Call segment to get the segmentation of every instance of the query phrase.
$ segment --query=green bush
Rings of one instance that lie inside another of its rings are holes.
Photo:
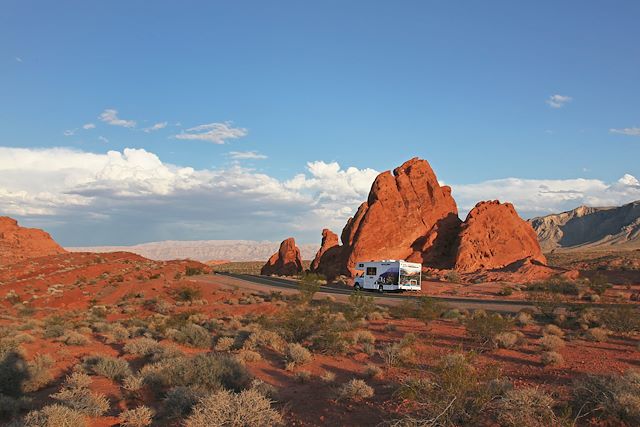
[[[349,295],[349,302],[346,310],[345,311],[345,316],[348,321],[353,321],[360,320],[365,318],[376,310],[375,302],[373,297],[364,295],[359,291],[355,291]]]
[[[578,283],[564,279],[551,279],[544,282],[538,282],[530,284],[525,288],[525,291],[532,292],[545,292],[557,294],[576,296],[580,294],[582,290],[582,286]]]
[[[299,289],[301,301],[306,304],[310,303],[313,299],[315,294],[320,290],[322,282],[326,279],[322,275],[306,272],[301,278],[299,282]]]
[[[185,269],[185,275],[187,276],[191,276],[200,275],[204,274],[204,271],[202,267],[197,267],[187,266]]]
[[[512,325],[512,321],[504,318],[500,315],[496,313],[492,313],[485,316],[473,316],[465,321],[466,330],[468,335],[475,340],[483,344],[490,342],[493,338],[499,334],[507,331]]]
[[[177,290],[175,296],[176,300],[186,302],[191,302],[200,299],[202,295],[201,289],[187,286],[184,286]]]
[[[415,317],[425,323],[432,321],[440,317],[447,309],[447,305],[437,302],[435,299],[427,297],[420,297],[418,300],[415,313]]]

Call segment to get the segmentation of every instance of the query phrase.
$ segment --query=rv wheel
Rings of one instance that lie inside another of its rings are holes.
[[[383,290],[383,286],[384,285],[380,284],[378,290],[380,293],[383,293],[384,289]]]

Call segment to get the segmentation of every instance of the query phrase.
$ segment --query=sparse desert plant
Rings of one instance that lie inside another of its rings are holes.
[[[572,389],[572,406],[576,414],[593,414],[612,423],[616,421],[623,422],[629,425],[640,425],[640,375],[638,371],[631,370],[622,375],[587,375],[575,380]]]
[[[36,354],[32,361],[27,363],[27,377],[22,386],[23,390],[26,392],[33,392],[39,390],[49,384],[53,380],[53,376],[50,370],[54,361],[49,355]]]
[[[461,278],[459,273],[455,270],[451,270],[445,274],[445,280],[451,283],[459,283],[461,282]]]
[[[294,378],[295,380],[300,383],[305,383],[309,382],[312,376],[311,372],[307,370],[300,370],[296,372],[295,371]]]
[[[564,364],[564,359],[560,353],[553,351],[546,351],[541,354],[541,363],[546,366],[551,365],[560,365]]]
[[[312,354],[308,349],[297,343],[291,343],[286,346],[285,354],[286,360],[291,363],[298,366],[308,363],[312,360]]]
[[[151,338],[143,337],[135,339],[129,341],[124,345],[123,349],[125,353],[139,356],[144,357],[152,356],[159,353],[161,351],[162,347],[157,341]]]
[[[197,267],[187,266],[185,269],[185,275],[188,276],[192,276],[204,274],[204,272],[203,268],[199,267]]]
[[[436,301],[435,299],[423,296],[419,298],[416,306],[415,315],[416,318],[424,322],[425,324],[438,318],[447,310],[447,306],[441,303]]]
[[[85,345],[89,343],[89,339],[85,336],[75,331],[71,330],[65,332],[58,340],[62,342],[67,345],[80,346]]]
[[[609,333],[607,329],[601,327],[589,328],[585,333],[586,338],[591,341],[599,342],[603,342],[607,341]]]
[[[342,385],[339,390],[339,398],[344,399],[358,401],[370,398],[374,395],[374,390],[364,381],[360,379],[353,379],[348,382]]]
[[[602,310],[601,317],[601,321],[606,328],[617,333],[631,333],[640,331],[640,310],[636,306],[628,305],[623,306],[609,307]]]
[[[512,323],[510,319],[506,319],[496,313],[492,313],[484,316],[475,315],[464,322],[469,336],[480,343],[485,344],[492,340],[496,336],[501,333],[505,332],[511,327]]]
[[[503,286],[497,294],[499,296],[509,296],[513,294],[513,288],[509,286]]]
[[[120,413],[119,418],[119,422],[121,427],[146,427],[151,425],[153,417],[153,411],[148,407],[143,405],[137,407],[133,409],[126,410]]]
[[[175,297],[176,300],[184,302],[191,302],[195,300],[200,299],[202,295],[202,291],[198,288],[191,287],[187,286],[183,286],[176,292]]]
[[[561,328],[556,325],[552,324],[546,324],[542,329],[542,333],[548,335],[552,335],[560,337],[564,337],[564,332]]]
[[[497,419],[501,426],[510,427],[518,427],[522,426],[533,427],[542,427],[554,425],[556,421],[556,417],[553,410],[554,402],[553,398],[543,391],[532,387],[517,389],[507,391],[505,395],[496,402],[495,407]]]
[[[80,372],[75,372],[66,378],[65,382],[61,390],[50,396],[65,406],[89,416],[94,417],[100,416],[106,412],[109,408],[109,402],[105,396],[101,394],[93,392],[89,389],[91,378],[87,375]]]
[[[214,348],[217,351],[222,352],[229,351],[233,348],[235,341],[236,340],[232,337],[220,337],[217,341]]]
[[[335,373],[334,373],[330,371],[325,371],[320,377],[321,380],[326,383],[332,383],[335,381],[336,377]]]
[[[124,378],[122,382],[122,386],[129,394],[136,395],[141,390],[144,385],[144,378],[140,376],[135,375],[131,375]]]
[[[211,346],[212,338],[209,332],[201,326],[191,323],[190,323],[171,334],[171,339],[176,342],[198,348],[208,348]]]
[[[538,342],[542,349],[546,351],[556,351],[564,347],[565,343],[561,337],[554,335],[544,335]]]
[[[271,407],[271,401],[256,390],[250,389],[236,394],[223,390],[204,398],[193,408],[193,412],[185,422],[185,427],[233,426],[254,427],[273,426],[282,425],[282,416]]]
[[[370,331],[366,330],[357,330],[352,332],[352,338],[355,344],[363,343],[367,343],[372,344],[375,342],[375,337]]]
[[[284,351],[287,343],[280,335],[273,331],[259,329],[254,331],[253,331],[243,345],[246,348],[251,349],[263,347],[269,348],[275,351],[280,352]]]
[[[380,321],[385,319],[384,314],[378,311],[373,311],[375,312],[368,313],[366,316],[366,320],[371,321]]]
[[[364,373],[363,373],[366,377],[371,378],[378,377],[382,373],[382,369],[376,365],[372,364],[368,364],[365,369]]]
[[[299,282],[299,286],[300,298],[302,302],[308,304],[313,300],[314,296],[320,289],[323,282],[323,280],[326,284],[326,279],[321,275],[313,273],[305,273],[301,278]]]
[[[83,361],[83,367],[94,374],[103,376],[112,380],[117,381],[121,380],[132,374],[129,364],[125,359],[107,356],[98,355],[96,356],[92,356],[86,357]]]
[[[196,388],[181,386],[173,387],[167,391],[163,404],[167,411],[170,417],[182,417],[189,414],[196,403],[204,396],[202,392]]]
[[[258,352],[251,350],[245,349],[243,349],[238,352],[237,357],[242,363],[251,362],[256,362],[261,360],[262,356]]]
[[[514,348],[518,342],[519,338],[518,334],[511,332],[502,332],[493,337],[493,341],[498,348],[509,349]]]
[[[277,389],[273,386],[261,380],[256,378],[257,379],[253,379],[250,385],[250,388],[256,390],[264,396],[270,399],[276,399],[278,395]]]
[[[17,425],[23,427],[88,427],[87,416],[81,412],[59,404],[48,405],[39,410],[35,410],[28,413]]]
[[[345,318],[351,322],[364,319],[376,310],[375,303],[373,297],[365,295],[361,292],[356,290],[350,294],[347,308],[345,312]]]

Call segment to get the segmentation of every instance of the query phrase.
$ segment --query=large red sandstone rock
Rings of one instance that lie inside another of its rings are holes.
[[[300,273],[303,269],[300,251],[298,247],[296,246],[294,238],[288,238],[281,243],[278,252],[274,253],[263,267],[262,266],[261,273],[263,275],[282,275],[286,276],[293,275]]]
[[[338,237],[335,233],[328,229],[324,229],[322,232],[322,239],[321,246],[311,264],[310,269],[312,272],[321,274],[331,278],[335,277],[341,273],[340,268],[340,263],[342,255],[342,248],[339,243]]]
[[[455,264],[455,269],[461,272],[471,272],[481,270],[499,269],[521,260],[528,259],[535,263],[546,264],[546,260],[539,245],[536,234],[531,225],[519,217],[511,203],[502,204],[497,200],[478,203],[470,212],[461,227]]]
[[[348,221],[342,232],[342,241],[344,245],[340,259],[340,271],[349,274],[354,272],[353,267],[356,262],[361,261],[387,259],[417,259],[421,262],[428,260],[430,253],[446,252],[445,247],[451,245],[451,233],[441,233],[445,230],[456,229],[460,222],[457,213],[457,206],[451,195],[450,187],[440,185],[428,162],[414,157],[392,172],[383,172],[374,181],[367,201],[360,206],[355,216]]]
[[[0,217],[0,266],[12,264],[28,258],[32,258],[57,254],[66,252],[63,248],[54,241],[49,234],[39,229],[35,229],[20,227],[15,219],[8,217]]]

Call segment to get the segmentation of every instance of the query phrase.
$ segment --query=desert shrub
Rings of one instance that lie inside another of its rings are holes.
[[[572,389],[572,406],[576,414],[592,414],[606,420],[611,423],[615,421],[624,422],[630,425],[640,425],[640,373],[636,371],[628,371],[623,375],[587,375],[575,380]]]
[[[360,379],[353,379],[348,382],[342,385],[339,390],[339,398],[357,401],[370,398],[375,394],[373,388],[366,384],[366,382]]]
[[[39,390],[49,384],[53,379],[50,369],[52,367],[54,360],[48,355],[37,354],[34,359],[27,363],[27,377],[22,386],[24,392],[33,392]]]
[[[375,342],[375,337],[370,331],[366,330],[357,330],[353,332],[352,333],[352,338],[355,344],[356,343],[367,343],[371,344]]]
[[[89,388],[91,381],[90,377],[85,374],[79,372],[75,372],[66,378],[65,382],[61,390],[50,396],[54,399],[57,400],[67,407],[89,416],[94,417],[103,415],[109,408],[109,403],[106,397],[101,394],[92,392]]]
[[[236,356],[238,360],[242,362],[242,363],[249,362],[256,362],[261,360],[262,356],[258,352],[251,350],[245,349],[241,349]]]
[[[210,395],[200,400],[198,404],[193,408],[193,412],[185,422],[185,427],[233,426],[253,427],[274,426],[282,424],[282,416],[271,407],[271,401],[256,390],[250,389],[236,394],[224,390]]]
[[[26,427],[88,427],[86,415],[81,412],[65,406],[57,404],[48,405],[39,410],[30,411],[17,426]]]
[[[591,341],[599,342],[603,342],[607,341],[609,333],[607,329],[599,327],[595,327],[597,328],[592,328],[588,329],[585,333],[586,338]]]
[[[447,309],[446,305],[436,301],[435,299],[427,297],[420,297],[417,303],[415,313],[415,317],[425,323],[432,321],[440,317]]]
[[[144,385],[144,378],[140,376],[135,375],[131,375],[124,378],[122,382],[122,387],[130,394],[136,396],[141,389]]]
[[[62,342],[67,345],[80,346],[85,345],[89,343],[89,339],[85,336],[75,331],[71,330],[72,331],[66,331],[58,340]]]
[[[285,351],[285,356],[287,361],[299,366],[308,363],[312,360],[312,354],[308,349],[297,343],[289,343]]]
[[[605,291],[613,287],[612,284],[606,281],[606,277],[600,274],[598,274],[593,277],[589,279],[589,288],[596,294],[600,296],[604,295]]]
[[[230,351],[233,347],[235,342],[235,338],[231,337],[220,337],[217,341],[214,348],[217,351],[221,352]]]
[[[119,422],[121,427],[146,427],[152,424],[153,412],[149,407],[143,405],[137,407],[133,409],[126,410],[120,413],[119,418]]]
[[[546,351],[556,351],[564,347],[565,343],[561,337],[554,335],[544,335],[538,342],[542,349]]]
[[[324,276],[318,274],[306,272],[301,278],[299,282],[299,286],[300,298],[302,302],[308,304],[313,300],[315,294],[320,290],[322,282],[325,280]]]
[[[541,363],[546,366],[549,365],[560,365],[564,364],[564,359],[560,353],[553,351],[546,351],[541,354]]]
[[[243,347],[249,349],[266,347],[278,352],[282,352],[286,346],[286,342],[280,335],[275,332],[262,329],[259,329],[252,332],[248,339],[244,342]]]
[[[3,338],[0,342],[0,393],[12,397],[21,397],[23,383],[27,380],[29,375],[27,365],[23,357],[22,352],[17,342],[10,338]]]
[[[564,336],[564,334],[563,330],[559,327],[555,325],[551,324],[546,324],[542,329],[543,334],[547,335],[551,335],[560,337]]]
[[[89,371],[97,375],[100,375],[115,381],[124,379],[126,377],[131,375],[131,369],[128,362],[124,359],[114,357],[97,355],[98,356],[92,356],[86,357],[83,361],[83,367]]]
[[[109,342],[114,343],[119,343],[124,341],[129,338],[130,334],[128,329],[123,326],[119,324],[114,324],[110,331]]]
[[[407,425],[441,425],[445,426],[466,425],[481,425],[487,406],[492,401],[503,393],[507,387],[503,385],[503,381],[499,381],[498,372],[492,369],[477,370],[471,363],[468,355],[460,353],[453,353],[443,357],[436,366],[430,378],[421,378],[409,377],[400,386],[396,392],[396,396],[416,401],[420,408],[417,414],[408,416],[403,422]],[[432,421],[437,418],[437,424]]]
[[[201,326],[195,324],[189,323],[178,330],[172,333],[170,337],[173,341],[193,347],[200,348],[208,348],[211,346],[212,338],[209,332]]]
[[[204,274],[204,272],[203,268],[199,267],[197,267],[187,266],[185,269],[185,275],[188,276],[192,276]]]
[[[414,317],[416,310],[414,301],[406,300],[402,300],[399,304],[391,306],[389,309],[389,312],[392,317],[396,319],[404,319],[410,317]]]
[[[576,296],[580,294],[582,286],[578,283],[564,279],[555,278],[547,281],[529,284],[525,289],[525,291],[532,292],[544,292],[556,294]]]
[[[295,380],[300,383],[306,383],[310,381],[312,377],[312,375],[310,371],[306,370],[300,370],[296,372],[295,371],[294,378]]]
[[[521,311],[517,314],[516,319],[516,321],[519,326],[525,326],[529,325],[533,323],[533,319],[530,313],[529,313],[525,311]]]
[[[475,315],[465,321],[466,330],[468,335],[475,340],[483,344],[486,344],[499,334],[508,331],[506,330],[512,326],[511,320],[503,318],[503,317],[496,313],[492,313],[485,316],[477,316]]]
[[[460,275],[457,271],[453,270],[451,270],[445,274],[445,280],[451,283],[460,283],[461,279]]]
[[[493,341],[498,348],[510,349],[516,346],[519,340],[518,334],[511,332],[502,332],[493,337]]]
[[[0,419],[7,418],[11,418],[15,416],[25,409],[29,407],[31,403],[30,400],[25,397],[14,397],[2,394],[0,394]]]
[[[194,406],[204,395],[202,391],[196,388],[181,386],[173,387],[167,391],[166,396],[163,402],[163,405],[170,417],[182,417],[189,414]]]
[[[128,341],[124,346],[123,349],[125,353],[143,357],[148,357],[157,354],[161,351],[162,347],[157,341],[151,338],[143,337]]]
[[[382,369],[376,365],[372,364],[368,364],[365,369],[364,373],[363,373],[366,377],[371,378],[377,377],[382,373]]]
[[[601,314],[601,322],[609,329],[618,333],[628,333],[640,331],[640,309],[626,304],[625,306],[609,307],[603,310]]]
[[[508,286],[505,286],[500,289],[497,294],[499,296],[509,296],[513,294],[513,288],[512,288]]]
[[[378,311],[374,311],[369,313],[365,316],[366,320],[371,321],[379,321],[384,320],[385,317],[384,314]]]
[[[184,286],[177,290],[175,297],[176,300],[186,302],[190,302],[201,298],[203,292],[198,288],[191,287],[187,286]]]
[[[168,360],[152,367],[145,367],[141,372],[145,377],[145,382],[154,386],[165,387],[188,386],[198,387],[209,392],[213,392],[223,389],[240,390],[246,387],[250,379],[249,373],[243,365],[231,356],[222,354],[199,354],[191,358],[181,357]]]
[[[349,296],[348,305],[345,311],[345,316],[348,321],[357,321],[365,318],[376,310],[375,302],[373,297],[364,295],[361,291],[354,291]]]
[[[553,398],[543,391],[532,387],[524,388],[507,391],[505,395],[496,402],[495,407],[496,417],[501,426],[510,427],[518,427],[522,426],[533,427],[544,427],[556,424],[556,417],[553,410],[554,402]]]

